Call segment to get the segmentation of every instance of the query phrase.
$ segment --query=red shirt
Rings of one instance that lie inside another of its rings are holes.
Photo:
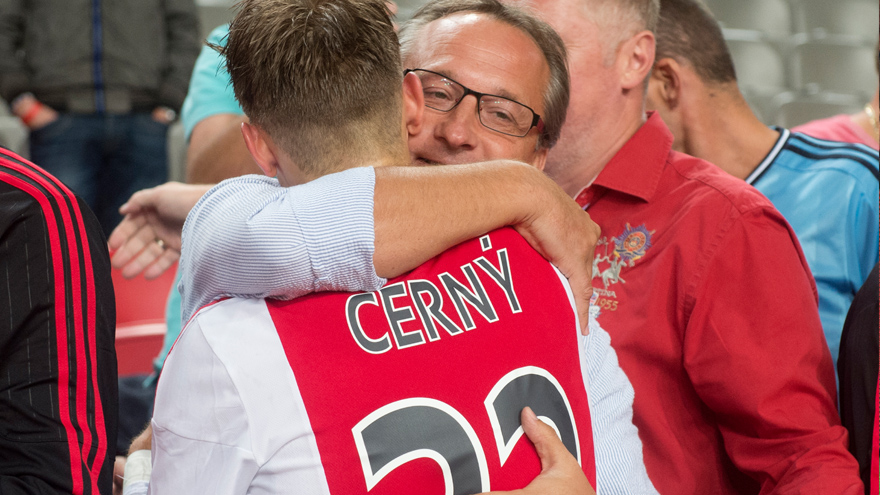
[[[816,288],[793,231],[768,200],[756,190],[705,161],[671,151],[672,136],[657,114],[651,114],[647,121],[604,168],[595,181],[576,198],[603,230],[595,255],[593,283],[601,310],[598,320],[610,334],[621,364],[635,388],[634,421],[639,430],[649,475],[660,493],[758,493],[789,493],[857,493],[861,488],[856,462],[846,450],[847,436],[836,411],[834,373],[818,316]]]

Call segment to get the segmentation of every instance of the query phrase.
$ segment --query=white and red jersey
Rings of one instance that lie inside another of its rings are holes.
[[[202,309],[187,326],[169,356],[158,387],[153,424],[153,470],[151,493],[203,493],[460,494],[522,488],[541,471],[533,446],[523,437],[518,414],[527,405],[555,428],[568,449],[579,459],[590,482],[596,486],[585,355],[570,291],[564,278],[511,229],[503,229],[461,244],[373,293],[320,293],[292,301],[230,299]]]

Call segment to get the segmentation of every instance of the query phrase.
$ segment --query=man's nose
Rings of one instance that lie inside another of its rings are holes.
[[[482,127],[477,111],[478,99],[472,95],[466,95],[456,107],[444,115],[441,124],[435,127],[437,138],[446,142],[449,147],[454,150],[471,150],[477,146],[477,136]]]

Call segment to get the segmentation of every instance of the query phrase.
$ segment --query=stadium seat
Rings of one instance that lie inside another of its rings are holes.
[[[209,33],[219,26],[227,23],[231,21],[235,13],[233,6],[234,2],[226,2],[218,1],[212,2],[200,1],[198,7],[201,36],[202,40],[206,39]]]
[[[876,43],[878,30],[878,15],[880,15],[880,5],[877,0],[792,0],[792,6],[795,31],[816,36],[820,36],[824,34],[833,34],[853,36],[863,39],[870,43]],[[727,2],[734,5],[740,2]]]
[[[147,280],[141,275],[131,279],[123,278],[120,270],[113,269],[111,274],[113,281],[116,300],[116,317],[117,326],[124,324],[165,322],[165,305],[176,274],[176,264],[163,273],[159,278],[152,280]]]
[[[863,107],[865,101],[855,96],[847,94],[823,93],[812,95],[801,95],[791,92],[778,95],[774,100],[775,108],[772,122],[783,127],[790,128],[813,120],[830,117],[834,115],[856,113]]]
[[[825,41],[811,41],[799,44],[793,48],[791,60],[792,62],[793,88],[812,93],[826,91],[841,93],[861,94],[867,98],[877,87],[878,82],[875,64],[876,46],[830,41]]]
[[[787,81],[784,61],[778,47],[768,42],[742,39],[731,39],[727,41],[734,64],[739,86],[744,92],[759,95],[774,95],[787,88]]]
[[[755,30],[772,35],[785,36],[791,34],[791,13],[788,2],[784,0],[706,0],[706,5],[723,27],[736,29]]]
[[[152,362],[161,350],[166,332],[166,327],[164,323],[125,324],[117,326],[115,343],[117,356],[118,370],[118,376],[125,376],[139,374],[150,374],[153,370]]]

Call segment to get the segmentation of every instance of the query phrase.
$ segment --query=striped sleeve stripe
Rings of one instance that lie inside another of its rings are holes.
[[[851,148],[869,156],[878,154],[879,152],[862,143],[853,143],[827,140],[797,132],[792,135],[807,144],[820,148],[828,149],[843,148]]]
[[[876,178],[880,181],[880,164],[878,164],[878,152],[866,146],[847,143],[840,143],[818,139],[794,132],[790,141],[790,149],[802,156],[813,159],[846,159],[851,160],[863,166]]]
[[[104,425],[103,411],[96,373],[92,373],[91,382],[95,404],[95,425],[94,432],[89,426],[87,406],[89,393],[88,361],[96,366],[95,292],[91,258],[85,228],[76,198],[68,188],[41,169],[15,155],[0,151],[0,179],[29,194],[39,203],[46,218],[55,280],[55,302],[57,349],[59,372],[58,390],[60,416],[67,435],[70,454],[73,494],[87,493],[81,466],[88,466],[88,492],[98,493],[98,477],[106,455],[107,442]],[[68,355],[68,303],[65,292],[65,267],[69,270],[72,291],[70,304],[75,337],[74,344],[76,386],[75,393],[75,416],[71,419],[68,383],[71,373]],[[89,467],[88,460],[92,446],[92,434],[97,437],[95,455]],[[82,446],[78,448],[78,431],[82,431]]]

